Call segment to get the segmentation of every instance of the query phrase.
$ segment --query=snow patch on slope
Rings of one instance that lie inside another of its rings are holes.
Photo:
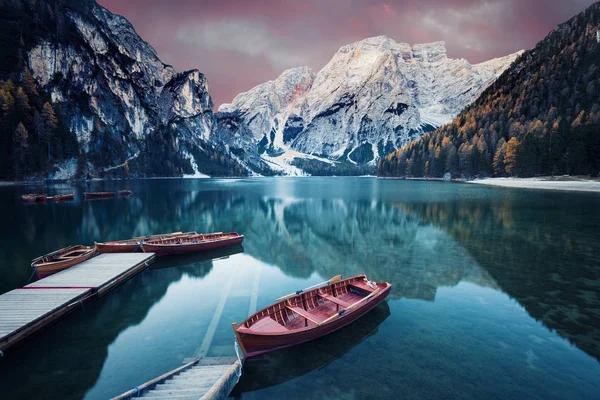
[[[191,165],[194,172],[194,174],[187,174],[182,177],[186,178],[210,178],[210,176],[205,174],[201,173],[199,169],[195,159],[194,158],[189,152],[185,151],[181,153],[185,158],[189,160]]]

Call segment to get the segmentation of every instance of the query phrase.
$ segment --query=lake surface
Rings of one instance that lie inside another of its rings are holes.
[[[85,187],[56,184],[40,187],[0,187],[0,294],[24,285],[30,276],[31,258],[71,244],[83,244],[172,231],[237,231],[245,235],[243,246],[205,255],[160,259],[150,268],[102,298],[93,301],[31,339],[12,349],[0,360],[1,397],[12,399],[107,399],[181,365],[184,359],[198,355],[222,295],[226,303],[206,356],[235,355],[232,322],[242,322],[255,307],[263,308],[280,296],[338,275],[367,274],[369,278],[394,284],[388,300],[359,321],[325,338],[247,361],[242,379],[231,396],[237,399],[287,398],[368,399],[399,398],[419,399],[456,398],[597,399],[600,388],[600,194],[493,188],[467,184],[350,178],[259,178],[216,180],[152,180],[129,182],[97,182]],[[22,205],[16,196],[33,191],[52,194],[76,191],[74,203]],[[126,188],[135,191],[130,198],[83,201],[83,190],[113,190]],[[258,298],[252,299],[252,287],[258,287]]]

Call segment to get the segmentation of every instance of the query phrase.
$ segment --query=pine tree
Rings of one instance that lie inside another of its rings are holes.
[[[36,82],[29,69],[25,69],[23,73],[23,82],[25,91],[29,97],[33,98],[37,98],[39,97],[39,93],[37,89]]]
[[[24,161],[24,152],[28,147],[28,138],[29,134],[27,130],[23,124],[19,123],[16,129],[14,134],[15,142],[17,145],[20,156],[19,158],[21,163],[25,162]]]
[[[450,172],[453,175],[455,175],[457,171],[458,163],[458,155],[456,149],[454,145],[450,145],[447,154],[445,170],[446,172]]]
[[[43,124],[43,136],[41,137],[42,141],[47,144],[47,152],[48,160],[52,159],[51,158],[51,145],[53,136],[58,124],[56,116],[52,107],[47,101],[43,106],[41,116]]]
[[[22,123],[19,123],[13,134],[13,149],[11,158],[13,163],[13,174],[17,176],[21,176],[25,174],[25,155],[25,151],[28,146],[28,131]]]
[[[0,104],[2,111],[4,115],[9,115],[14,111],[15,103],[14,99],[9,89],[8,85],[4,85],[0,91]]]

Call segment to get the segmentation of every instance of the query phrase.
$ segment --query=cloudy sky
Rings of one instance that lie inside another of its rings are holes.
[[[523,49],[530,49],[550,31],[594,2],[594,0],[304,0],[97,0],[106,8],[129,19],[140,35],[156,49],[162,61],[175,67],[179,71],[198,68],[209,79],[209,89],[216,107],[222,103],[231,101],[236,95],[262,82],[276,78],[284,70],[293,67],[307,65],[317,72],[341,46],[372,36],[385,35],[398,41],[413,44],[442,40],[446,42],[449,57],[465,58],[474,63],[501,56]]]

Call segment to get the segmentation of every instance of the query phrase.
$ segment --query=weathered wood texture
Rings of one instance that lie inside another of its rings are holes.
[[[17,342],[33,334],[62,316],[73,310],[93,296],[102,294],[115,287],[148,266],[154,259],[154,255],[150,253],[140,253],[138,254],[104,254],[26,286],[20,289],[16,289],[0,296],[0,350],[3,351]]]
[[[139,397],[146,398],[165,398],[182,400],[217,399],[226,399],[238,380],[238,376],[242,367],[242,361],[235,358],[204,358],[192,362],[143,384],[138,386],[140,390]],[[111,400],[125,400],[138,397],[138,389],[132,389]]]
[[[85,262],[35,282],[26,286],[26,288],[46,287],[93,287],[98,289],[109,284],[113,281],[121,279],[130,272],[136,272],[143,269],[153,261],[153,255],[150,253],[121,253],[117,254],[101,254]]]

